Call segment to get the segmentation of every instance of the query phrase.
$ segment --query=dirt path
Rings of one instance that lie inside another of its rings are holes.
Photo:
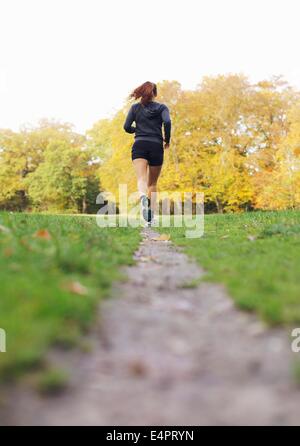
[[[148,228],[144,233],[144,240],[136,255],[137,265],[126,269],[129,281],[118,284],[115,289],[116,298],[105,301],[101,306],[100,330],[94,334],[94,348],[90,354],[68,354],[65,360],[73,370],[73,378],[69,390],[59,397],[44,399],[28,391],[17,389],[7,415],[6,424],[62,425],[167,425],[268,424],[300,424],[300,393],[290,379],[291,365],[291,355],[288,337],[284,332],[276,330],[266,330],[255,318],[235,309],[222,286],[204,283],[196,288],[182,288],[183,284],[199,277],[204,272],[170,243],[153,241],[154,233]]]

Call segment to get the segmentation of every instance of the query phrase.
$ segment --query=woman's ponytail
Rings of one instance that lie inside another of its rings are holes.
[[[141,98],[141,104],[146,105],[154,98],[152,97],[157,96],[157,87],[154,83],[147,81],[138,87],[131,93],[129,97],[132,98],[137,99]]]

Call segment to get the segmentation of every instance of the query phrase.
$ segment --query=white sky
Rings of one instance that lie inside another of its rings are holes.
[[[282,74],[294,85],[300,88],[300,63],[299,58],[300,28],[299,24],[300,4],[297,0],[30,0],[0,0],[0,128],[8,127],[14,129],[25,123],[35,123],[41,117],[55,118],[74,123],[78,131],[84,131],[99,119],[110,115],[119,108],[130,91],[144,81],[178,80],[184,88],[194,88],[204,75],[234,72],[248,74],[251,80],[263,79],[273,74]]]

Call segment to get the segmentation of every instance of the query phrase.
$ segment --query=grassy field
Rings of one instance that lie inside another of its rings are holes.
[[[255,311],[270,324],[300,324],[300,211],[286,211],[284,212],[260,212],[237,214],[209,215],[205,216],[205,233],[203,237],[197,239],[185,238],[185,228],[161,228],[162,232],[170,232],[172,241],[185,247],[188,253],[196,258],[202,266],[206,269],[207,273],[204,279],[224,283],[238,306],[245,310]]]
[[[37,215],[0,213],[0,327],[7,332],[7,353],[0,355],[0,380],[16,377],[31,368],[42,365],[47,351],[52,344],[68,348],[80,343],[82,333],[86,332],[92,323],[96,306],[100,299],[108,295],[112,282],[120,277],[119,269],[121,265],[132,263],[132,255],[140,240],[140,230],[132,228],[98,228],[94,217]],[[185,228],[159,228],[162,232],[171,234],[172,241],[185,247],[186,251],[197,259],[207,272],[204,279],[224,283],[237,304],[243,309],[256,312],[270,324],[300,324],[300,212],[290,211],[286,212],[258,212],[241,214],[209,215],[205,216],[205,233],[203,238],[191,239],[185,237]],[[43,387],[61,385],[62,376],[54,371],[44,378]]]
[[[0,213],[0,327],[7,332],[7,353],[0,355],[0,380],[17,376],[25,370],[41,364],[50,345],[59,345],[65,348],[78,343],[83,332],[87,330],[93,319],[95,307],[99,300],[108,294],[112,282],[120,276],[118,272],[120,266],[132,263],[132,255],[140,239],[139,231],[131,228],[99,228],[96,224],[95,217],[54,216]]]

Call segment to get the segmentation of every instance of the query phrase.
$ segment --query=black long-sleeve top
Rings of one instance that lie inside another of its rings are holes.
[[[127,133],[135,133],[135,140],[145,140],[162,143],[165,142],[170,144],[171,132],[171,121],[168,107],[164,104],[152,101],[146,105],[142,105],[141,102],[133,104],[130,109],[123,127]],[[164,127],[164,137],[163,139],[162,126]],[[135,122],[135,127],[131,124]]]

